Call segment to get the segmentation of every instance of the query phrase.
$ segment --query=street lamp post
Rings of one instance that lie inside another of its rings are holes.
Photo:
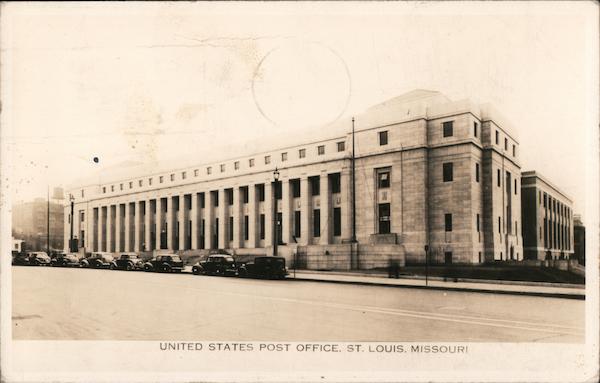
[[[277,194],[279,178],[280,173],[276,167],[273,173],[274,181],[273,212],[274,240],[273,252],[273,256],[278,256],[277,248],[279,239],[278,238],[278,230],[277,207]]]
[[[429,246],[427,245],[426,244],[424,248],[425,250],[425,261],[426,269],[426,286],[428,286],[428,263],[429,265],[428,257],[429,259],[428,254]]]
[[[77,250],[78,249],[74,249],[73,226],[74,226],[74,196],[71,194],[69,194],[70,206],[70,232],[69,251],[72,252],[76,252]]]

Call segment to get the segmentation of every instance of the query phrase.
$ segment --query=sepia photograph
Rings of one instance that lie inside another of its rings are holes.
[[[591,2],[158,2],[2,3],[0,11],[1,137],[0,378],[2,382],[394,381],[592,382],[598,380],[599,45],[598,4]]]

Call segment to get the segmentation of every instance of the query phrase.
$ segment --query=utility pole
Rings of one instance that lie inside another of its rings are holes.
[[[47,250],[47,255],[50,256],[50,206],[49,187],[49,183],[47,186]]]
[[[351,267],[357,269],[359,268],[358,255],[358,247],[356,244],[357,240],[356,239],[356,191],[355,168],[355,120],[352,116],[352,151],[351,162],[352,184],[352,227],[351,250]],[[356,250],[354,249],[356,246]]]
[[[273,174],[274,178],[274,186],[272,195],[273,201],[273,216],[274,224],[273,222],[274,230],[273,236],[274,240],[273,251],[273,256],[278,256],[278,250],[277,248],[279,240],[278,235],[278,229],[279,225],[278,224],[277,203],[278,199],[277,198],[279,184],[279,176],[280,174],[276,166],[274,173]]]
[[[74,218],[74,196],[71,194],[69,194],[70,206],[70,232],[69,251],[72,252],[76,252],[77,250],[78,249],[74,249],[73,232]]]

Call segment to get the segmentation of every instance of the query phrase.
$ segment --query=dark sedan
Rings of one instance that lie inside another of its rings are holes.
[[[86,268],[109,268],[114,259],[110,253],[102,252],[93,252],[88,256],[84,258],[80,261],[81,267]]]
[[[283,279],[288,273],[285,264],[285,258],[274,256],[264,256],[262,257],[256,257],[254,260],[241,265],[239,269],[239,275],[242,277],[269,278]]]
[[[238,275],[237,265],[233,257],[228,254],[214,254],[209,256],[205,259],[195,264],[192,268],[192,272],[196,275],[202,274],[209,275],[236,276]]]
[[[144,271],[171,272],[181,272],[184,266],[181,258],[176,254],[161,254],[145,263],[143,264]]]
[[[59,267],[80,267],[79,257],[74,253],[59,253],[51,260],[52,266]]]
[[[118,269],[130,271],[133,270],[143,270],[144,266],[144,261],[135,253],[121,253],[119,258],[115,260],[111,263],[110,268],[112,270]]]
[[[46,252],[29,252],[31,253],[27,253],[27,255],[28,261],[30,265],[39,266],[50,266],[51,264],[51,260],[49,256],[48,256]]]

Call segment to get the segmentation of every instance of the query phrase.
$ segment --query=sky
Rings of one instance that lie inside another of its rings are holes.
[[[209,162],[327,137],[328,125],[361,112],[371,106],[415,89],[437,90],[454,100],[468,98],[476,102],[489,102],[510,121],[519,138],[522,170],[537,170],[574,199],[574,211],[584,215],[590,182],[591,157],[597,160],[598,98],[598,8],[591,2],[478,2],[350,3],[190,3],[26,4],[3,3],[1,20],[2,102],[1,144],[5,161],[3,180],[13,202],[46,196],[47,187],[74,185],[83,179],[101,181],[141,164],[136,171],[147,172]]]

